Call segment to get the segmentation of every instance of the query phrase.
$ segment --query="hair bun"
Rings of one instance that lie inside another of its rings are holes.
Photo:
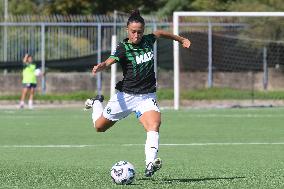
[[[131,16],[130,14],[131,18],[133,16],[140,16],[140,11],[137,9],[131,11]]]
[[[132,11],[129,18],[128,17],[127,26],[131,23],[133,22],[142,23],[144,27],[145,23],[144,20],[141,16],[139,10],[136,9]]]

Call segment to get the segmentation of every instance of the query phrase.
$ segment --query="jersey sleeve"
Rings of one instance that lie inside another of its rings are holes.
[[[125,55],[126,50],[125,49],[123,44],[121,43],[119,43],[115,51],[111,53],[110,57],[108,58],[112,58],[116,60],[117,61],[118,61],[124,57]]]
[[[150,43],[153,44],[154,44],[157,38],[156,37],[153,33],[151,34],[145,35],[146,40]]]

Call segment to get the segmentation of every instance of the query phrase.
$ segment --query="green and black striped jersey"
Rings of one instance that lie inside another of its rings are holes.
[[[156,81],[154,69],[154,62],[153,45],[156,40],[155,34],[149,34],[143,36],[139,44],[133,44],[128,42],[128,38],[119,43],[117,47],[115,52],[109,57],[114,59],[121,65],[123,72],[123,80],[118,82],[116,85],[116,89],[120,91],[132,94],[144,94],[149,93],[156,92]]]

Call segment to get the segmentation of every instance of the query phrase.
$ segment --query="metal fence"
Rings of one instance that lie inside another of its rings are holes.
[[[63,16],[59,15],[49,16],[12,16],[0,23],[0,67],[10,67],[14,65],[14,67],[20,67],[23,56],[27,53],[33,55],[34,61],[40,63],[43,71],[45,71],[46,63],[48,61],[55,61],[62,62],[65,60],[90,56],[96,56],[96,62],[102,62],[102,53],[110,51],[112,43],[111,44],[112,35],[117,35],[117,41],[120,41],[126,37],[126,23],[129,15],[126,15],[117,13],[113,15],[71,16]],[[150,16],[145,16],[146,25],[145,30],[146,34],[160,27],[169,29],[170,23],[165,20]],[[99,73],[98,78],[98,92],[101,88],[101,78]],[[42,81],[42,85],[43,93],[45,90],[45,79],[43,76]]]
[[[266,40],[265,35],[262,40],[258,41],[244,35],[256,22],[247,22],[247,20],[234,19],[224,19],[212,20],[200,19],[194,19],[180,20],[180,34],[190,38],[192,42],[192,47],[188,50],[181,49],[179,53],[180,59],[180,72],[192,72],[181,78],[180,86],[185,90],[196,88],[202,88],[215,86],[224,87],[245,88],[245,84],[236,85],[242,77],[237,74],[234,76],[228,73],[252,72],[263,72],[265,76],[269,67],[281,67],[283,64],[283,41]],[[70,61],[70,59],[81,59],[85,57],[91,56],[95,57],[95,62],[101,62],[104,54],[109,54],[111,49],[111,41],[113,33],[117,35],[117,42],[126,37],[126,24],[128,15],[118,13],[113,15],[69,16],[53,15],[55,16],[10,16],[8,19],[0,18],[0,52],[0,65],[20,65],[24,54],[28,52],[34,56],[34,60],[39,62],[44,69],[46,61],[55,61],[59,64]],[[155,61],[158,66],[158,71],[165,69],[168,74],[158,75],[158,80],[168,82],[160,82],[160,87],[169,88],[173,89],[173,80],[171,72],[173,69],[173,43],[169,40],[160,40],[155,45]],[[145,33],[149,33],[157,29],[161,29],[172,31],[172,22],[171,18],[157,18],[154,16],[143,16],[146,22]],[[195,75],[198,71],[208,75],[197,83],[197,78],[201,75]],[[264,82],[266,89],[269,77],[266,76]],[[226,78],[222,78],[225,74]]]
[[[55,60],[79,57],[96,54],[99,51],[105,51],[110,49],[111,36],[116,33],[119,41],[125,36],[125,32],[127,17],[119,15],[113,16],[102,15],[92,16],[65,16],[56,15],[52,16],[11,16],[4,22],[0,22],[0,35],[1,39],[0,48],[0,62],[16,62],[20,61],[26,52],[31,53],[36,61],[42,61],[42,56],[43,54],[46,60]],[[156,29],[158,25],[163,26],[167,26],[170,24],[157,19],[157,18],[152,17],[147,19],[146,32]]]

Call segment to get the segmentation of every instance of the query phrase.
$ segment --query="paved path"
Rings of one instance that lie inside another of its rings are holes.
[[[255,101],[249,100],[183,100],[185,101],[181,101],[181,108],[226,108],[251,107],[284,107],[284,100],[253,100]],[[40,108],[71,108],[69,107],[76,108],[84,108],[84,101],[35,101],[34,107],[35,109]],[[0,109],[17,109],[19,108],[18,101],[14,101],[0,100]],[[161,108],[173,108],[173,101],[169,100],[164,100],[158,102]]]

